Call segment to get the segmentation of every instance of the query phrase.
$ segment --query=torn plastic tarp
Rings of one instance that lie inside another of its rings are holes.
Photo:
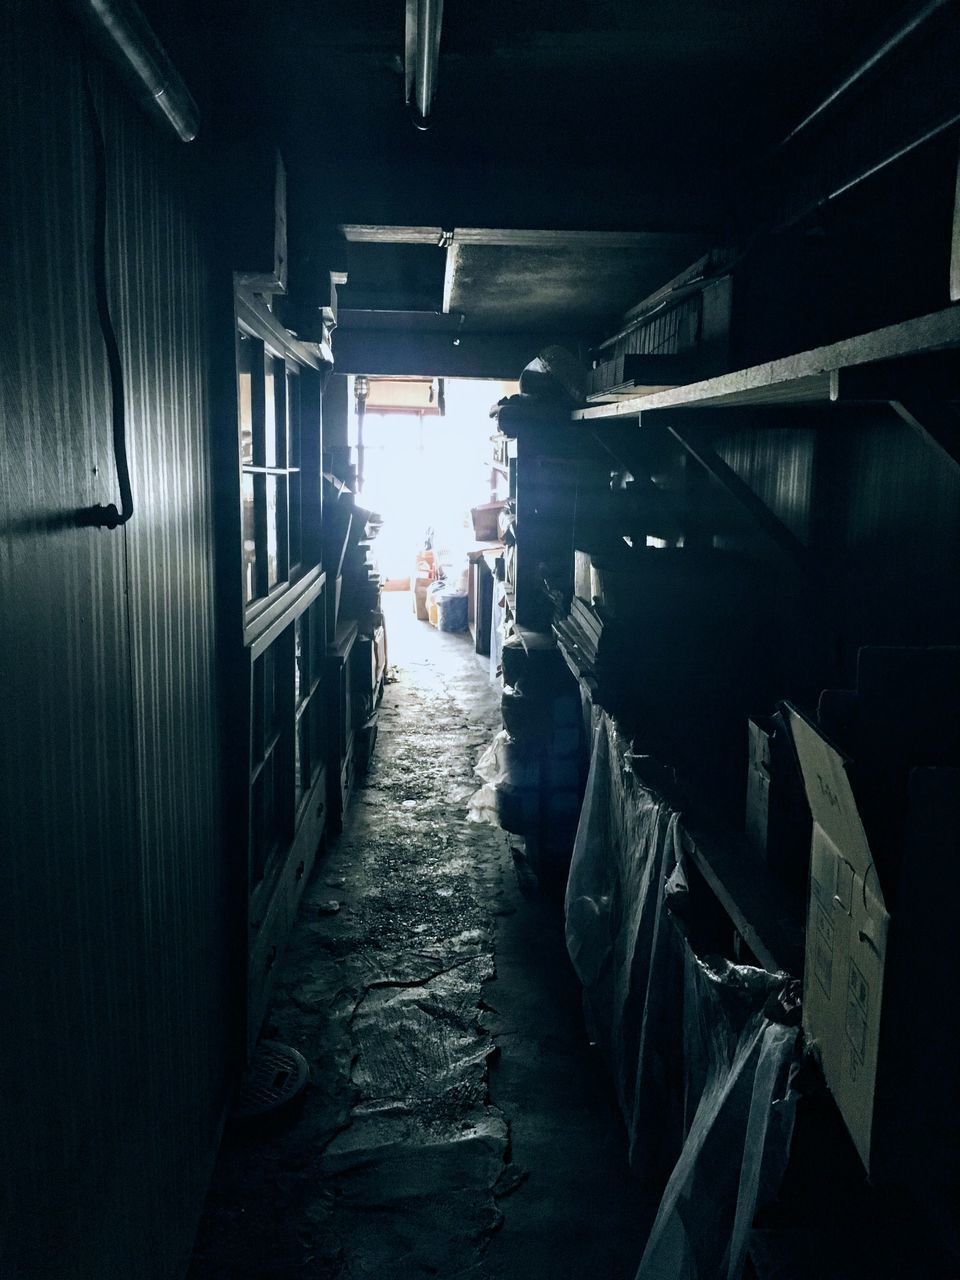
[[[790,981],[782,974],[699,958],[686,946],[684,963],[685,1079],[688,1105],[695,1107],[680,1155],[666,1186],[635,1280],[740,1280],[756,1209],[776,1197],[789,1155],[797,1096],[790,1086],[790,1072],[797,1059],[800,1032],[788,998],[784,1004],[777,1000]]]
[[[490,824],[520,835],[536,823],[539,811],[539,762],[521,749],[505,728],[498,732],[491,743],[483,751],[474,770],[484,784],[469,798],[467,821]]]
[[[569,953],[584,989],[584,1006],[589,1032],[609,1061],[628,1134],[631,1165],[646,1179],[661,1182],[673,1164],[682,1139],[682,1087],[677,1065],[682,1058],[681,998],[683,939],[668,919],[663,888],[678,861],[678,814],[653,790],[642,783],[636,762],[612,718],[601,712],[596,718],[591,762],[566,892],[566,936]]]
[[[682,816],[663,794],[654,761],[633,756],[611,717],[597,712],[590,772],[568,883],[565,913],[568,949],[583,986],[588,1026],[610,1061],[629,1138],[631,1163],[643,1177],[666,1186],[637,1280],[734,1280],[741,1275],[748,1235],[757,1206],[775,1194],[790,1149],[795,1101],[786,1081],[800,1042],[795,1009],[788,1015],[774,997],[797,986],[784,975],[695,955],[672,913],[683,900],[683,915],[690,911]]]

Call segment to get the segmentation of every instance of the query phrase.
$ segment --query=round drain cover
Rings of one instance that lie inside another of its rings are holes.
[[[267,1116],[292,1102],[303,1091],[309,1076],[308,1064],[302,1054],[294,1048],[276,1041],[262,1041],[256,1048],[242,1083],[232,1117],[238,1120],[249,1120]]]

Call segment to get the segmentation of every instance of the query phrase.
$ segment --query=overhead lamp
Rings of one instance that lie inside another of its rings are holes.
[[[414,124],[419,130],[427,130],[436,89],[442,18],[443,0],[406,0],[405,43],[405,94]]]

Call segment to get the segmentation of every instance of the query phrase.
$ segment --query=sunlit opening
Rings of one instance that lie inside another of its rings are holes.
[[[465,580],[469,550],[477,545],[471,509],[506,497],[506,476],[491,465],[491,437],[496,429],[489,410],[502,396],[515,393],[517,384],[465,379],[434,380],[431,387],[409,381],[372,379],[362,426],[362,488],[359,504],[382,515],[383,527],[370,552],[386,585],[408,590],[416,574],[417,558],[426,547],[433,548],[435,566],[455,585]],[[350,440],[357,462],[359,437],[355,378],[350,379]]]

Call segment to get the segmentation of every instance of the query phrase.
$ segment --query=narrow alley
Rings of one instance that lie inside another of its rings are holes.
[[[579,991],[564,948],[560,905],[541,894],[506,833],[467,819],[475,761],[499,724],[498,703],[486,669],[463,634],[444,634],[414,620],[407,595],[385,597],[393,681],[386,686],[377,749],[342,834],[317,864],[277,982],[265,1034],[300,1049],[310,1064],[310,1085],[296,1109],[267,1127],[228,1129],[195,1251],[191,1278],[404,1277],[633,1277],[654,1209],[627,1171],[624,1135],[610,1085],[583,1028]]]
[[[960,880],[960,0],[623,0],[472,4],[425,0],[10,0],[0,43],[3,266],[0,277],[0,852],[0,1280],[960,1280],[960,953],[955,938]]]

